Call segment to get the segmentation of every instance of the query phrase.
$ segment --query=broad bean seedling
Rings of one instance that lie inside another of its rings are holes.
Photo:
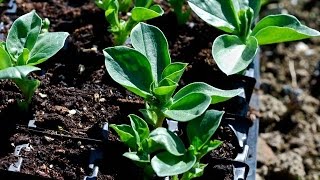
[[[110,24],[109,30],[113,35],[114,45],[123,45],[127,39],[130,33],[134,26],[141,22],[161,16],[164,13],[162,9],[159,5],[153,5],[153,0],[138,0],[134,1],[128,0],[124,0],[120,1],[116,0],[96,0],[97,6],[105,11],[105,16],[107,20]],[[120,18],[119,14],[120,12],[128,14],[126,18]],[[130,8],[132,8],[130,12],[129,11]]]
[[[25,97],[25,101],[21,102],[22,107],[27,108],[35,91],[40,84],[40,81],[28,78],[28,74],[34,71],[40,70],[40,68],[34,66],[45,61],[54,55],[63,47],[68,34],[65,32],[46,32],[42,33],[41,31],[43,23],[41,18],[37,15],[35,10],[20,17],[16,20],[14,22],[9,30],[8,36],[5,42],[0,42],[0,79],[11,79],[20,89]]]
[[[133,48],[122,46],[111,47],[104,50],[106,68],[110,76],[117,82],[132,92],[145,99],[145,109],[140,110],[145,118],[143,119],[133,114],[129,115],[131,125],[118,125],[112,124],[111,126],[118,134],[121,140],[129,147],[130,151],[124,154],[124,156],[136,162],[137,165],[145,169],[145,176],[150,176],[154,173],[161,177],[172,176],[176,180],[179,174],[183,174],[181,178],[186,180],[201,176],[206,165],[200,163],[200,159],[206,154],[221,144],[221,141],[214,141],[210,140],[219,125],[224,112],[213,110],[206,111],[209,105],[225,101],[242,93],[242,89],[230,90],[223,90],[215,88],[205,83],[197,82],[187,85],[174,94],[179,81],[184,72],[187,64],[178,62],[171,62],[168,46],[168,42],[162,32],[156,27],[143,23],[139,23],[131,32],[131,40]],[[188,122],[187,129],[187,133],[190,145],[187,149],[180,138],[172,132],[162,127],[163,123],[166,118],[182,122]],[[155,129],[150,132],[147,122]]]
[[[213,57],[220,69],[227,75],[242,73],[253,60],[258,51],[259,46],[269,44],[292,41],[299,40],[307,38],[320,36],[320,32],[301,24],[297,18],[291,15],[286,14],[270,15],[255,23],[255,21],[259,13],[261,4],[261,0],[187,0],[192,10],[202,19],[209,24],[229,34],[224,34],[216,38],[213,43],[212,51]]]

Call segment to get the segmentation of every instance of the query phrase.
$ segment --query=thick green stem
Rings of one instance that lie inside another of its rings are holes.
[[[163,123],[165,119],[165,117],[163,113],[159,110],[154,111],[157,113],[157,117],[158,117],[155,127],[155,128],[162,127]]]
[[[183,174],[180,180],[190,180],[190,178],[188,176],[189,172],[188,174],[188,171],[184,173]]]
[[[129,35],[130,34],[124,31],[122,31],[118,34],[115,34],[114,37],[114,44],[117,45],[123,45],[128,37]]]
[[[22,79],[14,79],[13,82],[18,86],[21,91],[23,95],[25,100],[19,103],[19,107],[23,109],[21,110],[27,111],[32,100],[32,98],[36,90],[39,86],[40,85],[40,81],[38,80],[33,80],[26,78]]]
[[[133,28],[138,22],[135,21],[130,17],[124,25],[120,25],[120,29],[118,33],[115,35],[114,36],[114,44],[117,45],[123,45],[129,36],[131,31]]]
[[[154,172],[151,166],[152,165],[146,165],[144,168],[144,180],[147,180],[152,179],[152,178],[154,174]]]
[[[174,175],[173,177],[172,175],[172,180],[179,180],[178,175]]]

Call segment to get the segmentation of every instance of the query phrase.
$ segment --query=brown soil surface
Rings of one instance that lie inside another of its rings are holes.
[[[138,109],[143,108],[143,101],[114,82],[107,74],[104,65],[104,58],[102,54],[102,49],[112,46],[110,34],[107,30],[108,25],[104,18],[104,13],[96,7],[92,1],[58,0],[45,1],[18,0],[18,15],[2,15],[1,19],[8,29],[13,19],[33,9],[42,17],[47,17],[51,22],[50,31],[66,31],[71,34],[67,41],[67,46],[47,62],[40,66],[42,71],[31,75],[41,81],[41,85],[35,94],[32,103],[30,112],[26,114],[18,113],[15,106],[17,99],[21,99],[22,97],[15,85],[8,81],[0,81],[0,116],[5,124],[13,128],[9,130],[4,130],[0,146],[5,147],[0,154],[0,169],[6,169],[15,160],[12,156],[14,146],[24,143],[30,143],[33,147],[31,151],[23,153],[24,160],[21,172],[56,179],[80,179],[89,174],[88,162],[90,149],[95,148],[101,148],[105,153],[105,157],[98,162],[100,168],[99,179],[142,179],[142,173],[140,169],[121,155],[127,150],[124,145],[120,143],[114,132],[110,131],[108,141],[100,142],[85,140],[90,139],[104,140],[100,132],[104,123],[114,124],[128,123],[127,114],[138,113]],[[205,81],[217,87],[232,88],[223,83],[219,76],[224,76],[217,69],[212,59],[211,48],[213,40],[220,32],[202,22],[194,14],[189,23],[180,27],[175,26],[174,15],[167,10],[164,16],[149,22],[163,30],[169,41],[170,50],[172,59],[190,63],[188,69],[182,80],[181,85],[196,81]],[[214,137],[224,141],[223,145],[212,152],[210,156],[232,159],[236,156],[238,150],[236,146],[235,137],[228,125],[222,124]],[[212,163],[210,169],[209,176],[213,174],[225,179],[232,179],[232,166]],[[27,131],[24,127],[30,119],[35,119],[37,127],[42,128],[41,132]],[[20,124],[19,128],[15,130],[15,124]]]
[[[320,56],[320,38],[314,38],[298,42],[284,43],[262,47],[261,60],[261,90],[260,95],[261,103],[260,108],[261,114],[260,141],[267,144],[262,143],[258,150],[262,154],[258,159],[258,171],[257,178],[270,180],[277,179],[297,179],[318,180],[320,177],[320,115],[319,107],[320,103],[320,78],[319,74]],[[293,15],[300,19],[302,23],[319,31],[320,27],[319,15],[320,11],[320,2],[315,0],[303,1],[294,1],[280,0],[279,3],[273,3],[266,6],[263,12],[264,14],[277,13],[288,13]]]

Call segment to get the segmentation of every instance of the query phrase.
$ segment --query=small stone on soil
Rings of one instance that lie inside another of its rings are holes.
[[[58,111],[59,111],[63,114],[65,114],[69,112],[69,109],[63,106],[59,106],[57,105],[53,107]]]
[[[48,178],[51,177],[46,173],[42,171],[38,170],[37,170],[36,173],[40,176]]]
[[[99,102],[105,102],[107,100],[105,98],[101,98],[100,100],[99,98]]]
[[[44,136],[44,137],[47,142],[51,142],[54,141],[54,138],[48,137],[49,136]]]
[[[72,115],[76,114],[77,111],[73,109],[74,110],[70,110],[68,113],[71,115]]]
[[[56,152],[54,153],[61,154],[65,154],[65,150],[63,149],[58,149],[54,151]]]
[[[40,93],[39,92],[39,96],[42,98],[46,98],[48,96],[46,94]]]
[[[79,66],[79,74],[82,74],[85,70],[85,66],[81,64]]]
[[[100,96],[97,92],[96,94],[95,92],[94,97],[95,102],[99,102]]]
[[[44,164],[40,166],[39,169],[43,170],[47,170],[47,166]]]

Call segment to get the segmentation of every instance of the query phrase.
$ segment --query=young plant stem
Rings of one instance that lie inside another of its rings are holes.
[[[178,175],[174,175],[173,177],[172,175],[172,180],[179,180]]]
[[[114,41],[115,45],[123,45],[126,41],[129,36],[130,33],[134,26],[137,25],[138,22],[134,21],[130,16],[128,20],[125,24],[120,30],[119,33],[114,35]]]
[[[128,36],[128,33],[125,31],[120,31],[119,33],[114,35],[114,44],[117,45],[123,45],[125,42]]]
[[[25,112],[24,113],[29,111],[29,106],[30,108],[29,104],[31,103],[25,100],[21,100],[23,101],[17,103],[18,107],[21,112]]]
[[[180,180],[189,180],[188,173],[188,171],[184,173]]]
[[[164,123],[165,118],[164,114],[158,109],[154,112],[156,112],[158,118],[156,122],[155,128],[162,127],[163,125],[163,121]]]

